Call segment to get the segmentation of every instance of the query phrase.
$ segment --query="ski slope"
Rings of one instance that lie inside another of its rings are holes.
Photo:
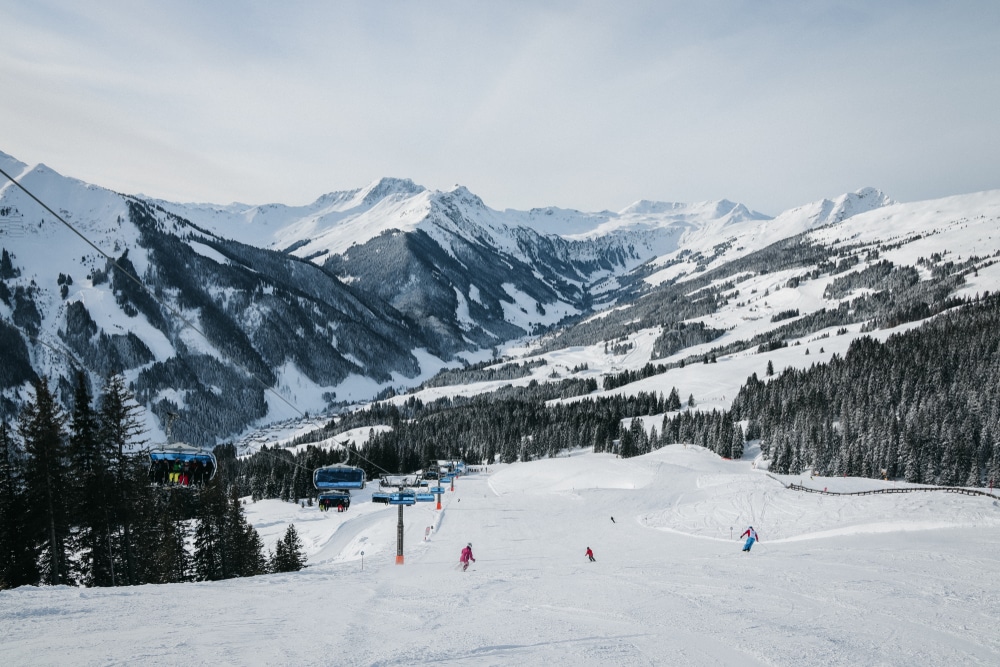
[[[397,509],[365,502],[372,488],[356,494],[349,513],[340,514],[273,500],[247,504],[247,514],[269,546],[294,522],[309,555],[309,567],[301,572],[219,582],[109,589],[25,588],[0,592],[0,660],[5,665],[550,665],[1000,665],[1000,530],[1000,501],[941,492],[848,497],[801,493],[784,488],[790,481],[833,491],[877,488],[886,484],[871,480],[772,476],[749,460],[726,461],[699,447],[674,445],[627,461],[591,453],[497,467],[458,479],[439,512],[429,503],[405,509],[405,565],[395,565]],[[746,555],[737,536],[752,522],[762,540]],[[456,568],[459,550],[471,541],[477,562],[465,573]],[[597,555],[593,564],[583,556],[588,545]]]

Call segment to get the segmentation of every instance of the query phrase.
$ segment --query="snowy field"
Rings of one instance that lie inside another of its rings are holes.
[[[458,480],[438,512],[432,503],[405,509],[405,565],[395,565],[396,508],[364,502],[371,489],[359,493],[347,514],[327,513],[273,500],[247,505],[248,515],[269,546],[294,522],[308,550],[309,567],[301,572],[219,582],[109,589],[25,588],[0,592],[0,662],[4,665],[548,665],[1000,665],[1000,502],[988,498],[933,492],[847,497],[788,491],[781,482],[794,482],[834,491],[878,488],[887,484],[871,480],[772,477],[747,461],[727,462],[700,448],[675,445],[643,457],[621,460],[605,454],[578,453],[570,457],[497,467]],[[738,534],[752,523],[762,538],[749,554],[742,553]],[[460,549],[471,540],[477,561],[465,574],[455,567]],[[583,557],[588,545],[597,554],[595,564]]]

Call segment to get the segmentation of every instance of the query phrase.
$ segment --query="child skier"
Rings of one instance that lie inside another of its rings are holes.
[[[588,546],[585,554],[591,562],[595,562],[595,558],[592,549]]]
[[[757,541],[759,541],[759,538],[756,532],[751,525],[745,532],[741,534],[741,538],[743,537],[747,537],[747,539],[742,550],[745,552],[749,552],[753,544]]]
[[[460,558],[460,562],[463,563],[463,571],[467,570],[470,562],[476,562],[472,552],[472,548],[471,543],[468,543],[466,547],[462,550]]]

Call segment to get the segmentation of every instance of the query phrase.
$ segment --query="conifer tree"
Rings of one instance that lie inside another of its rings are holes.
[[[3,420],[0,424],[0,589],[29,585],[38,585],[40,578],[37,562],[38,553],[34,541],[30,539],[27,520],[28,516],[24,484],[24,461],[13,434],[7,422]]]
[[[731,450],[730,455],[732,459],[737,460],[742,459],[744,450],[744,436],[741,428],[738,424],[734,424],[732,431]]]
[[[197,522],[194,534],[194,548],[193,563],[195,578],[200,581],[225,579],[231,576],[229,564],[224,542],[224,528],[226,508],[225,498],[220,483],[216,481],[206,487],[201,496],[201,501],[197,516]]]
[[[679,397],[679,393],[675,386],[671,390],[671,391],[667,400],[667,411],[676,411],[680,410],[682,406],[681,401]]]
[[[262,574],[268,569],[263,550],[263,544],[255,529],[246,521],[241,501],[234,495],[227,499],[217,480],[202,493],[202,506],[199,511],[195,539],[194,568],[196,578],[200,580],[214,580]]]
[[[43,582],[55,585],[71,583],[68,552],[69,521],[66,498],[68,487],[67,443],[65,429],[65,415],[57,405],[45,379],[41,378],[34,383],[34,397],[26,406],[22,414],[19,427],[28,457],[25,470],[28,506],[29,534],[41,544]]]
[[[93,408],[86,375],[80,371],[77,375],[69,442],[69,452],[73,476],[72,495],[69,502],[73,509],[72,520],[77,527],[73,546],[78,555],[77,565],[80,582],[88,586],[105,586],[114,585],[111,537],[111,516],[114,510],[110,505],[109,491],[112,487],[113,477],[109,470],[110,461],[99,439],[99,424]]]
[[[188,531],[181,517],[179,495],[173,494],[168,504],[161,513],[155,534],[157,538],[154,546],[149,569],[150,573],[149,581],[156,583],[176,583],[190,581],[192,574],[192,559],[186,548]]]
[[[226,514],[226,521],[223,533],[232,569],[230,576],[238,577],[253,576],[265,573],[267,569],[267,563],[263,548],[263,543],[255,529],[246,520],[242,503],[234,492],[229,499]]]
[[[305,565],[305,557],[302,543],[293,524],[289,524],[284,536],[276,545],[275,553],[272,558],[272,571],[277,572],[292,572],[301,570]]]
[[[19,271],[14,268],[11,258],[6,248],[3,248],[0,252],[0,279],[10,279],[19,276]]]
[[[137,533],[141,509],[147,506],[149,490],[142,462],[132,453],[132,449],[144,443],[140,438],[143,430],[139,414],[140,409],[126,385],[123,375],[116,374],[109,377],[105,384],[99,412],[99,439],[108,461],[108,472],[111,478],[108,484],[110,503],[114,509],[111,518],[118,532],[116,558],[121,558],[121,567],[116,567],[116,574],[120,584],[133,585],[143,583],[140,570],[141,535]]]

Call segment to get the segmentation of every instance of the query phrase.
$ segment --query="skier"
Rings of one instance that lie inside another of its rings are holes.
[[[463,571],[467,570],[470,562],[476,562],[472,552],[472,546],[469,542],[466,547],[461,551],[460,561],[463,565],[462,569]]]
[[[759,538],[756,532],[750,525],[747,530],[742,533],[740,537],[748,537],[744,545],[743,550],[745,552],[749,552],[753,544],[757,541],[759,541]]]
[[[592,549],[588,546],[585,554],[589,559],[591,562],[595,562],[595,558]]]

